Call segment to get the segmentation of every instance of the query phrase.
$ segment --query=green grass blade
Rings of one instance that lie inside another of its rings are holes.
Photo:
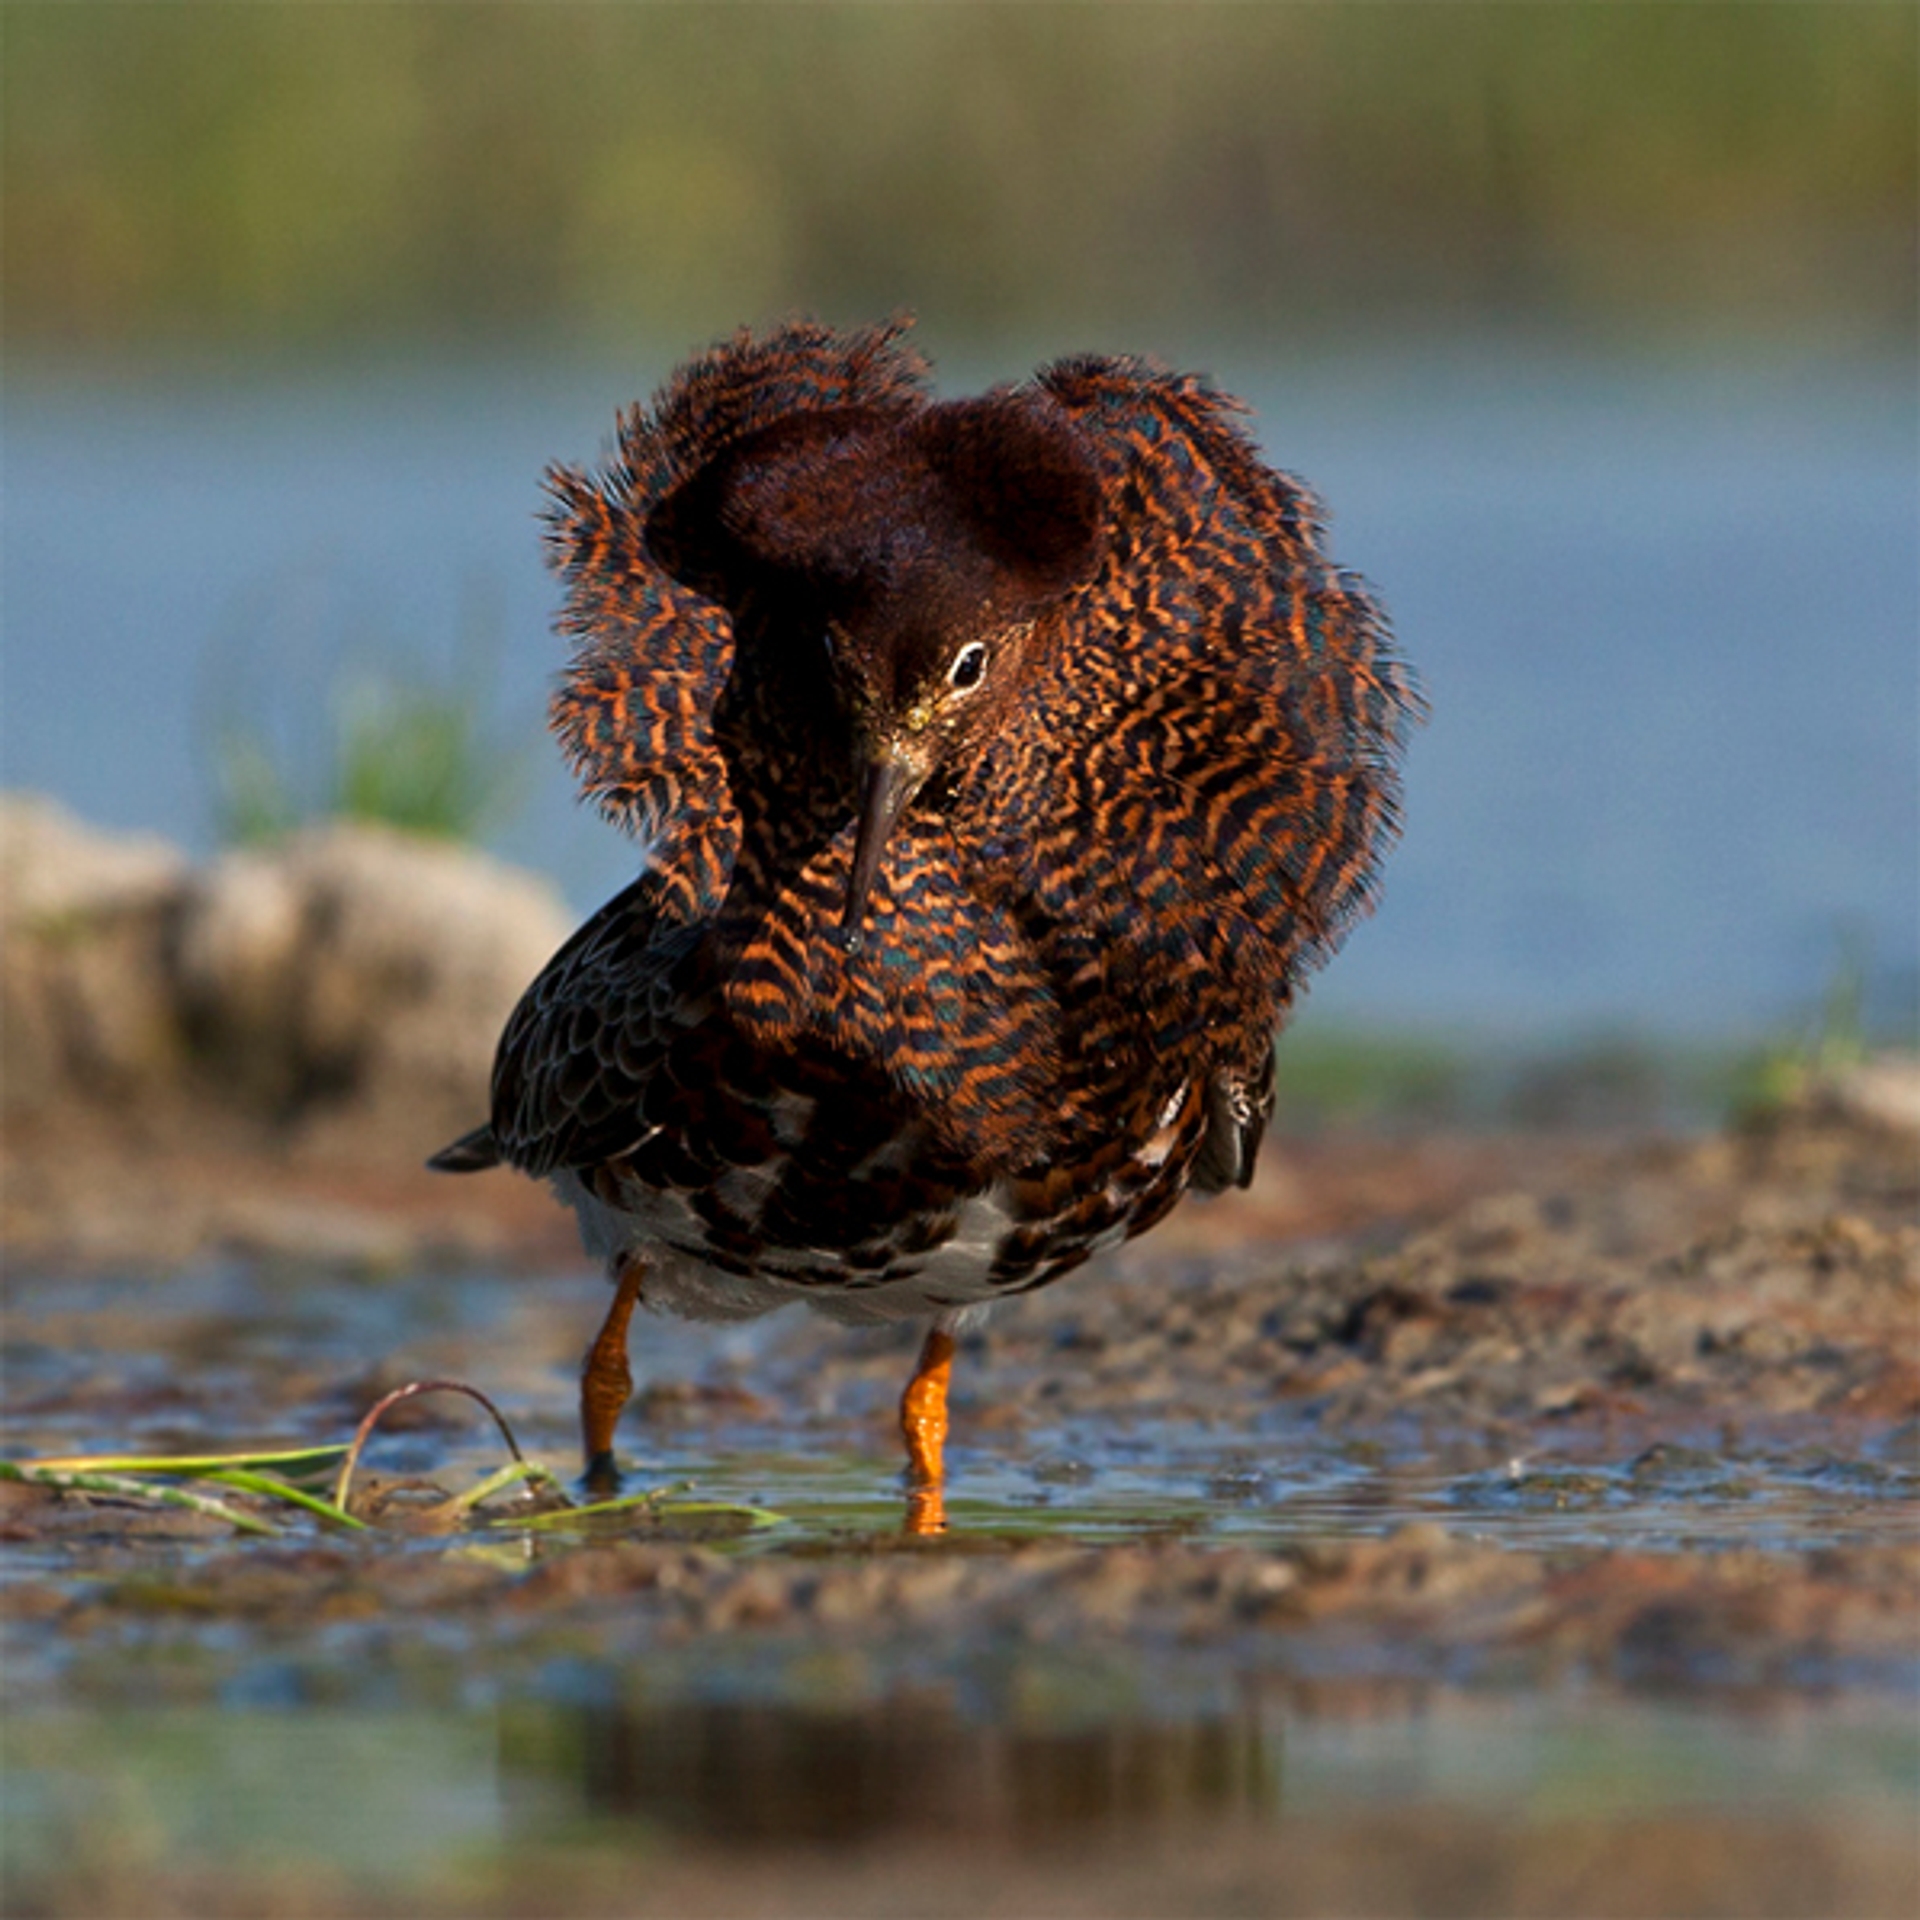
[[[83,1455],[36,1457],[19,1465],[62,1471],[99,1471],[121,1473],[160,1473],[191,1477],[254,1471],[270,1472],[296,1480],[334,1471],[348,1450],[345,1442],[316,1447],[259,1452],[171,1456],[119,1455]]]
[[[255,1493],[311,1513],[332,1523],[354,1530],[367,1531],[367,1523],[318,1496],[273,1475],[253,1472],[242,1469],[207,1472],[203,1477],[236,1490]]]
[[[0,1462],[0,1478],[49,1486],[61,1491],[96,1492],[156,1505],[181,1508],[220,1520],[237,1531],[277,1538],[283,1530],[272,1523],[187,1488],[153,1484],[139,1479],[106,1472],[50,1471],[31,1464]]]
[[[524,1483],[531,1489],[550,1488],[558,1492],[562,1484],[550,1470],[536,1463],[516,1460],[499,1468],[464,1493],[453,1497],[444,1504],[443,1511],[450,1517],[468,1518],[483,1501],[517,1483]],[[489,1518],[488,1525],[517,1524],[509,1520]]]

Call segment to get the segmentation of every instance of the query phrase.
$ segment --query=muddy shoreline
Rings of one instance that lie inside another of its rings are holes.
[[[1808,1511],[1818,1511],[1825,1468],[1839,1513],[1850,1474],[1860,1500],[1911,1498],[1920,1480],[1920,1152],[1901,1130],[1814,1105],[1735,1131],[1687,1141],[1384,1139],[1280,1144],[1252,1193],[1185,1209],[1164,1232],[1002,1312],[963,1343],[955,1382],[956,1500],[967,1511],[969,1469],[1023,1471],[1037,1507],[1098,1472],[1097,1452],[1135,1433],[1212,1451],[1214,1503],[1255,1512],[1290,1460],[1331,1449],[1416,1476],[1446,1473],[1463,1521],[1751,1500],[1765,1479],[1809,1471]],[[565,1216],[535,1187],[506,1175],[462,1183],[324,1167],[270,1169],[263,1155],[148,1156],[131,1167],[68,1152],[73,1197],[58,1199],[17,1151],[9,1154],[8,1192],[36,1191],[9,1214],[8,1293],[16,1336],[58,1347],[114,1336],[110,1319],[59,1308],[85,1274],[133,1273],[155,1311],[165,1307],[164,1235],[139,1236],[152,1190],[167,1186],[185,1218],[223,1193],[279,1227],[260,1241],[208,1231],[209,1211],[176,1244],[184,1259],[271,1269],[274,1288],[297,1300],[304,1273],[329,1271],[375,1289],[396,1265],[445,1274],[421,1290],[458,1295],[464,1271],[491,1261],[532,1319],[503,1338],[527,1375],[526,1400],[562,1462],[571,1409],[566,1357],[595,1298]],[[847,1330],[795,1313],[766,1323],[748,1350],[707,1330],[637,1323],[638,1392],[622,1440],[644,1477],[651,1452],[723,1460],[730,1448],[871,1455],[874,1490],[890,1481],[893,1413],[911,1330]],[[8,1538],[111,1539],[115,1509],[9,1487]],[[344,1385],[294,1364],[291,1421],[305,1439],[407,1356],[369,1353],[366,1379]],[[608,1582],[652,1589],[655,1543],[629,1539],[595,1545],[594,1572],[532,1570],[527,1587]],[[36,1426],[65,1410],[27,1371],[9,1394],[10,1453],[30,1453]],[[458,1354],[471,1377],[500,1389],[502,1353],[481,1329]],[[92,1379],[86,1420],[103,1447],[117,1439],[111,1378]],[[816,1566],[794,1585],[835,1592],[834,1609],[885,1614],[904,1601],[838,1592]],[[720,1556],[680,1583],[725,1589],[744,1563]],[[548,1309],[542,1273],[571,1270],[570,1307]],[[190,1427],[195,1381],[169,1382],[180,1425]],[[969,1567],[962,1585],[1007,1578],[1018,1592],[1026,1574]],[[1317,1563],[1309,1556],[1282,1583],[1294,1593]],[[966,1524],[947,1559],[968,1565]],[[750,1583],[775,1579],[758,1548]],[[1223,1589],[1222,1620],[1243,1605]]]
[[[1912,1133],[1823,1096],[1728,1132],[1681,1140],[1399,1134],[1278,1142],[1251,1194],[1182,1210],[1161,1234],[997,1316],[959,1355],[949,1536],[901,1539],[891,1412],[913,1341],[786,1315],[742,1337],[642,1323],[624,1445],[641,1473],[777,1509],[771,1529],[628,1520],[579,1538],[289,1535],[251,1542],[202,1517],[0,1483],[6,1706],[28,1774],[101,1729],[96,1767],[134,1769],[154,1727],[195,1726],[213,1747],[265,1736],[235,1701],[280,1700],[304,1726],[449,1702],[542,1808],[558,1794],[596,1839],[582,1849],[537,1821],[467,1865],[274,1868],[158,1832],[106,1867],[29,1851],[8,1892],[17,1913],[537,1913],[556,1897],[601,1913],[1903,1912],[1920,1893],[1911,1826],[1920,1671],[1920,1149]],[[410,1368],[453,1371],[499,1394],[535,1451],[568,1462],[571,1367],[600,1297],[556,1208],[524,1181],[449,1182],[287,1158],[239,1138],[218,1152],[101,1156],[49,1135],[8,1152],[9,1449],[337,1437],[368,1396]],[[1503,1741],[1555,1778],[1613,1716],[1635,1780],[1687,1726],[1709,1729],[1724,1784],[1665,1797],[1614,1783],[1521,1818],[1471,1783]],[[1337,1795],[1323,1818],[1287,1814],[1365,1730],[1396,1751],[1457,1742],[1468,1784],[1388,1812]],[[465,1414],[422,1410],[393,1464],[450,1485],[488,1463]],[[1790,1811],[1740,1771],[1797,1752],[1843,1798]],[[661,1754],[724,1754],[710,1789]],[[846,1756],[840,1788],[808,1784],[817,1753]],[[1026,1793],[1084,1811],[1025,1821]],[[980,1827],[969,1847],[927,1804]]]

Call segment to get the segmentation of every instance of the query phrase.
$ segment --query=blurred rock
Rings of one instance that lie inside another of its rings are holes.
[[[299,834],[278,848],[231,853],[191,876],[184,890],[173,959],[181,1009],[198,1056],[251,1104],[302,1122],[311,1148],[348,1147],[365,1129],[456,1133],[483,1116],[494,1042],[517,997],[571,929],[565,908],[548,883],[473,851],[370,827],[335,824]]]
[[[1848,1123],[1869,1125],[1920,1138],[1920,1058],[1889,1052],[1866,1060],[1849,1069],[1815,1084],[1807,1099],[1821,1115]]]
[[[571,928],[565,907],[548,883],[468,849],[356,824],[318,826],[274,847],[232,852],[199,869],[155,837],[101,835],[42,799],[0,799],[0,1008],[5,1048],[4,1112],[11,1123],[82,1113],[127,1122],[191,1106],[264,1128],[304,1154],[358,1158],[400,1142],[422,1152],[484,1116],[493,1045],[513,1002]]]
[[[185,1062],[166,958],[170,927],[188,863],[180,851],[154,835],[109,836],[92,831],[51,801],[27,795],[0,795],[0,1058],[5,1061],[0,1093],[9,1120],[35,1116],[82,1090],[88,1099],[120,1101],[176,1080]]]
[[[121,910],[160,903],[172,895],[188,865],[184,853],[156,834],[110,835],[88,828],[58,803],[38,795],[0,793],[0,904],[10,929],[38,928],[91,913]]]

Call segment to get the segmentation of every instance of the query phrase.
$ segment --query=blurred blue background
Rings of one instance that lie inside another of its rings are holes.
[[[1337,556],[1372,579],[1432,697],[1380,910],[1313,993],[1314,1018],[1537,1041],[1603,1033],[1720,1042],[1779,1033],[1857,967],[1876,1029],[1910,1037],[1920,973],[1920,386],[1915,382],[1915,42],[1909,7],[594,7],[122,8],[76,2],[6,9],[3,774],[112,827],[152,827],[207,850],[221,831],[215,741],[238,722],[272,743],[295,785],[326,757],[334,707],[413,676],[475,692],[503,796],[483,836],[590,906],[632,871],[632,849],[576,806],[539,716],[561,656],[536,528],[544,464],[597,458],[616,414],[709,338],[798,309],[848,323],[910,306],[950,391],[1096,346],[1206,369],[1251,404],[1266,453],[1322,494]]]

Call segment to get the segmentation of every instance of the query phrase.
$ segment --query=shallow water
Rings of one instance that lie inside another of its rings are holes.
[[[1419,1520],[1517,1549],[1745,1547],[1786,1553],[1911,1539],[1920,1529],[1920,1464],[1908,1446],[1840,1455],[1815,1444],[1723,1450],[1665,1443],[1570,1459],[1561,1450],[1494,1458],[1474,1435],[1436,1448],[1433,1435],[1328,1434],[1286,1406],[1256,1420],[1197,1417],[1191,1402],[1108,1417],[1056,1414],[992,1372],[989,1330],[985,1372],[962,1378],[949,1460],[949,1520],[968,1537],[1108,1543],[1161,1537],[1268,1547],[1377,1535]],[[529,1454],[571,1475],[576,1356],[605,1301],[598,1278],[418,1275],[377,1280],[232,1262],[169,1278],[14,1276],[9,1281],[4,1380],[7,1453],[219,1451],[342,1442],[380,1391],[406,1377],[465,1379],[500,1404]],[[684,1486],[696,1496],[772,1509],[783,1523],[755,1540],[778,1547],[898,1528],[901,1505],[887,1386],[851,1369],[877,1342],[794,1313],[721,1330],[642,1317],[633,1339],[639,1407],[622,1427],[631,1487]],[[442,1400],[375,1442],[368,1464],[383,1472],[425,1474],[458,1489],[503,1463],[504,1449],[478,1409]],[[905,1381],[913,1336],[901,1334],[897,1378]]]
[[[110,1819],[126,1854],[162,1870],[211,1860],[232,1871],[313,1864],[400,1880],[540,1844],[643,1850],[663,1839],[740,1851],[810,1845],[842,1849],[961,1835],[990,1849],[1040,1853],[1232,1826],[1275,1829],[1369,1806],[1525,1823],[1567,1814],[1695,1816],[1735,1810],[1744,1821],[1831,1816],[1897,1828],[1920,1785],[1908,1713],[1896,1703],[1855,1698],[1843,1707],[1735,1711],[1617,1698],[1487,1697],[1439,1688],[1369,1696],[1255,1684],[1212,1688],[1213,1700],[1158,1687],[1143,1701],[1141,1676],[1017,1668],[910,1698],[850,1699],[845,1672],[816,1676],[814,1700],[746,1701],[671,1675],[559,1666],[538,1689],[497,1704],[357,1704],[237,1699],[208,1707],[34,1715],[12,1730],[0,1839],[21,1882],[45,1876]]]
[[[1512,1642],[1400,1643],[1358,1619],[1321,1635],[1054,1626],[1036,1639],[989,1625],[930,1638],[882,1611],[849,1632],[788,1620],[780,1632],[662,1633],[614,1596],[599,1611],[517,1609],[512,1578],[533,1552],[506,1540],[362,1538],[325,1565],[301,1557],[325,1532],[298,1522],[283,1542],[63,1530],[8,1539],[0,1555],[6,1634],[0,1824],[12,1911],[80,1914],[641,1911],[1379,1911],[1895,1911],[1908,1898],[1920,1751],[1911,1660],[1737,1656],[1682,1621],[1590,1668]],[[1651,1446],[1617,1457],[1489,1460],[1482,1444],[1319,1432],[1297,1412],[1246,1425],[1145,1408],[1116,1419],[1050,1417],[1038,1398],[995,1413],[991,1386],[1016,1389],[980,1357],[981,1390],[961,1398],[947,1543],[909,1555],[1010,1556],[1028,1542],[1325,1548],[1424,1521],[1513,1550],[1799,1551],[1911,1540],[1920,1514],[1920,1462],[1898,1437],[1859,1457]],[[496,1397],[533,1455],[569,1461],[574,1360],[605,1295],[592,1276],[409,1275],[382,1280],[230,1262],[176,1276],[8,1277],[4,1451],[203,1450],[341,1440],[381,1390],[408,1375],[463,1377]],[[887,1405],[897,1372],[845,1331],[791,1316],[721,1331],[644,1321],[634,1342],[642,1405],[622,1431],[641,1480],[775,1508],[779,1525],[712,1543],[724,1557],[782,1566],[892,1553],[902,1515]],[[371,1465],[460,1487],[501,1462],[500,1442],[466,1401],[435,1400],[375,1442]],[[405,1577],[467,1556],[503,1575],[480,1598]],[[1231,1868],[1242,1891],[1205,1902],[1192,1889]]]

